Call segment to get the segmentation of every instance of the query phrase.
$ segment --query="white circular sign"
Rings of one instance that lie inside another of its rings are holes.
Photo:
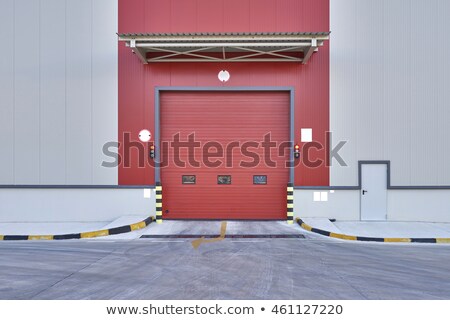
[[[223,70],[219,72],[218,76],[219,80],[223,82],[227,82],[230,78],[230,73],[228,72],[229,71]]]
[[[151,137],[151,135],[150,131],[144,129],[140,131],[139,136],[140,141],[145,142],[146,142],[150,141]]]

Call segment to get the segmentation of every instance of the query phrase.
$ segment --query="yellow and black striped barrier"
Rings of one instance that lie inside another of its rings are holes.
[[[154,217],[150,216],[144,220],[134,224],[128,225],[107,229],[102,230],[79,233],[68,234],[54,235],[0,235],[0,240],[8,241],[21,240],[61,240],[80,239],[84,239],[93,238],[126,233],[133,231],[142,229],[146,227],[154,221]]]
[[[157,181],[155,190],[156,194],[156,198],[155,196],[156,202],[156,221],[158,224],[162,223],[162,186],[160,182],[158,182]]]
[[[289,224],[293,224],[294,218],[294,190],[293,183],[288,183],[287,188],[287,223]]]
[[[308,225],[301,219],[297,217],[296,221],[305,230],[325,236],[338,239],[344,240],[357,241],[376,242],[397,243],[450,243],[450,238],[389,238],[367,237],[355,236],[336,233],[331,232],[315,228]]]

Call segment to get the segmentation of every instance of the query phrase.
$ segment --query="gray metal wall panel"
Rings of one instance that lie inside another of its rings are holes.
[[[450,43],[435,39],[444,39],[450,27],[449,21],[446,16],[450,9],[450,2],[443,0],[424,1],[378,0],[331,0],[330,17],[331,33],[330,126],[334,134],[334,140],[349,140],[342,153],[349,167],[343,168],[335,165],[330,169],[331,185],[357,185],[357,160],[391,160],[391,185],[450,185],[450,170],[446,162],[450,154],[450,141],[446,122],[450,116],[448,105],[450,91],[444,87],[449,82],[450,68],[446,58],[450,55]]]
[[[67,0],[66,23],[66,50],[67,58],[66,69],[67,73],[66,120],[66,162],[67,184],[92,184],[92,65],[92,2],[89,0]]]
[[[439,139],[436,140],[436,148],[438,151],[438,156],[436,162],[436,168],[438,168],[438,174],[437,183],[440,185],[450,185],[450,168],[449,164],[450,154],[450,134],[449,130],[450,112],[450,92],[449,88],[450,78],[450,65],[449,61],[450,51],[450,42],[444,40],[433,52],[432,56],[435,56],[437,62],[439,60],[439,66],[436,70],[436,74],[435,78],[436,84],[436,94],[439,98],[438,109],[437,125],[439,129]],[[441,0],[439,12],[436,20],[437,24],[436,36],[441,39],[448,39],[450,28],[449,11],[450,13],[450,1]]]
[[[66,134],[65,129],[66,111],[65,101],[66,99],[65,90],[66,86],[65,57],[65,2],[58,0],[41,0],[41,5],[40,12],[41,16],[40,45],[40,96],[41,142],[40,162],[41,184],[66,184],[66,151],[65,146]]]
[[[110,0],[95,0],[93,3],[93,29],[92,66],[92,117],[93,129],[92,136],[93,156],[92,160],[93,172],[93,184],[118,184],[118,172],[117,168],[105,168],[101,166],[102,161],[111,161],[102,152],[103,145],[110,141],[118,141],[118,116],[117,112],[118,98],[117,94],[110,94],[117,91],[118,85],[118,73],[117,60],[118,62],[117,36],[113,31],[118,29],[118,7],[109,5]]]
[[[382,128],[384,132],[383,143],[385,152],[384,157],[391,160],[391,172],[395,173],[391,176],[391,185],[410,185],[411,181],[411,172],[409,164],[411,153],[411,114],[410,110],[411,102],[411,86],[409,81],[411,73],[411,52],[404,48],[408,48],[410,41],[410,37],[406,36],[398,37],[399,34],[406,35],[410,35],[411,21],[411,17],[407,9],[404,14],[400,14],[405,8],[405,1],[401,0],[393,0],[383,2],[384,9],[383,18],[383,36],[384,40],[383,44],[389,44],[389,49],[383,50],[382,58],[383,62],[383,111],[385,115]],[[396,29],[396,33],[391,31]]]
[[[424,144],[424,135],[429,137],[437,135],[436,119],[438,110],[438,100],[437,93],[434,87],[437,83],[433,76],[436,72],[435,57],[430,56],[430,46],[434,46],[434,37],[429,36],[436,26],[437,7],[431,6],[431,2],[424,5],[417,1],[413,1],[411,8],[412,19],[414,22],[412,25],[411,34],[415,35],[411,40],[410,49],[414,48],[416,52],[412,53],[412,62],[414,65],[411,76],[412,93],[411,114],[411,138],[413,142],[417,143],[415,149],[411,151],[411,170],[415,173],[411,178],[413,184],[437,184],[438,169],[426,164],[430,154],[437,153],[435,141],[428,141]]]
[[[383,21],[383,7],[379,1],[369,1],[364,6],[361,1],[357,1],[356,6],[356,36],[353,43],[356,44],[356,80],[357,85],[353,92],[356,96],[356,116],[358,120],[355,122],[356,126],[357,142],[357,158],[363,160],[369,160],[383,157],[383,93],[382,89],[383,79],[383,60],[379,48],[380,43],[383,43],[383,33],[378,31],[383,29],[381,21]]]
[[[356,46],[354,45],[356,34],[356,19],[348,18],[356,16],[356,2],[360,0],[348,0],[346,3],[346,13],[344,16],[335,14],[330,14],[330,22],[332,33],[330,45],[330,128],[333,133],[333,145],[340,141],[353,141],[353,137],[358,137],[355,124],[356,120],[357,102],[354,92],[357,84],[356,69]],[[330,184],[334,185],[343,181],[342,177],[345,177],[345,183],[350,184],[357,184],[358,176],[353,164],[357,163],[357,149],[351,147],[347,144],[340,152],[341,156],[349,166],[340,167],[338,163],[334,161],[330,170]],[[330,13],[340,12],[339,6],[341,5],[341,1],[330,1]],[[335,26],[339,26],[339,32],[334,32]],[[344,114],[346,118],[346,124],[341,120]]]
[[[2,150],[0,153],[0,184],[10,184],[14,183],[14,47],[11,42],[11,34],[14,34],[14,0],[1,0],[0,3],[1,8],[0,13],[0,104],[0,143]]]
[[[14,159],[15,163],[14,168],[15,184],[40,184],[40,126],[39,122],[40,114],[39,94],[40,88],[40,67],[39,62],[40,32],[39,1],[19,0],[15,0],[14,25],[14,36],[10,40],[14,40],[14,50],[15,54],[14,65],[15,76],[14,77],[14,98],[15,102],[14,119]]]
[[[450,184],[450,173],[448,167],[448,159],[450,155],[450,143],[448,129],[449,110],[448,104],[450,96],[448,88],[450,77],[450,67],[448,63],[448,57],[450,53],[450,44],[446,41],[440,41],[436,45],[436,39],[445,39],[450,29],[450,23],[448,19],[448,13],[450,9],[450,3],[445,0],[436,0],[425,2],[414,0],[411,7],[411,12],[413,21],[411,31],[413,36],[411,45],[413,70],[411,79],[412,83],[412,101],[411,108],[412,112],[411,123],[412,127],[411,136],[413,147],[411,160],[412,184]]]
[[[117,0],[17,0],[0,0],[0,94],[1,98],[0,123],[0,142],[2,146],[0,157],[0,184],[53,184],[93,184],[102,185],[117,184],[117,168],[107,169],[101,167],[103,144],[107,141],[117,141],[117,66],[117,43],[118,5]]]

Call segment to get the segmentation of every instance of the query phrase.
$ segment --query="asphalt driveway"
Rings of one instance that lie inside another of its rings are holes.
[[[306,238],[226,238],[221,241],[203,244],[195,250],[190,243],[194,239],[172,238],[154,238],[127,240],[92,240],[0,242],[0,299],[7,299],[450,299],[450,245],[422,244],[389,244],[345,242],[306,233],[297,226],[299,234],[303,234]]]

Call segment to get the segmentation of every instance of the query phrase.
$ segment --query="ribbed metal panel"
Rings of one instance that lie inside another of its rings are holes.
[[[10,35],[14,33],[14,0],[2,1],[2,10],[0,10],[0,44],[0,134],[0,143],[2,147],[2,152],[0,152],[0,183],[7,184],[14,184],[14,47],[11,43]]]
[[[66,110],[65,106],[66,100],[66,55],[59,50],[54,50],[54,43],[66,38],[66,17],[60,13],[65,12],[66,6],[65,2],[57,0],[47,0],[41,2],[40,14],[41,28],[40,36],[41,40],[40,51],[40,107],[41,115],[40,120],[41,124],[40,141],[40,160],[41,184],[65,184],[66,180],[66,120],[65,122]]]
[[[448,121],[450,117],[450,110],[449,106],[450,94],[448,87],[450,80],[450,66],[448,59],[450,52],[450,43],[446,41],[438,41],[438,46],[428,35],[432,34],[437,39],[448,37],[448,33],[450,29],[450,22],[447,15],[450,10],[450,2],[443,0],[436,0],[428,2],[421,2],[416,0],[411,3],[411,33],[412,39],[409,47],[411,51],[411,63],[413,67],[411,71],[411,163],[411,184],[439,184],[450,185],[450,169],[448,165],[448,160],[450,156],[450,136],[448,128]]]
[[[103,145],[107,142],[116,142],[118,134],[118,88],[118,46],[116,36],[110,30],[117,30],[118,26],[118,15],[117,0],[92,0],[92,52],[91,56],[92,62],[92,154],[92,183],[97,185],[101,184],[114,185],[118,183],[118,168],[106,168],[101,165],[103,161],[111,162],[111,159],[103,154]]]
[[[87,0],[71,0],[67,2],[67,12],[70,12],[67,18],[67,58],[66,63],[67,85],[66,96],[67,100],[66,109],[66,143],[71,146],[66,149],[67,160],[66,175],[68,181],[72,181],[75,184],[92,184],[92,178],[92,77],[91,79],[92,71],[91,56],[92,50],[92,18],[91,1]]]
[[[172,143],[175,135],[180,134],[180,141],[187,141],[189,135],[194,133],[196,141],[200,142],[202,148],[207,143],[213,141],[223,147],[223,155],[216,158],[206,158],[201,148],[197,148],[194,154],[188,154],[187,148],[180,149],[180,160],[186,162],[186,167],[181,167],[173,161],[175,149],[161,150],[162,158],[170,159],[167,167],[161,168],[161,182],[164,187],[163,213],[165,218],[201,218],[218,219],[222,218],[239,219],[282,219],[286,217],[286,186],[289,181],[289,169],[284,165],[291,155],[279,156],[277,147],[270,151],[270,159],[276,163],[275,167],[271,167],[264,160],[265,155],[262,146],[247,149],[260,157],[258,163],[250,168],[244,166],[242,162],[251,163],[254,159],[244,155],[238,148],[226,154],[227,145],[233,142],[238,142],[242,145],[246,142],[259,143],[264,140],[264,136],[270,132],[272,141],[279,144],[289,140],[289,92],[166,92],[161,94],[161,142]],[[231,175],[231,185],[217,185],[217,175]],[[267,175],[267,185],[253,185],[253,175]],[[195,185],[182,184],[182,175],[196,175]],[[190,156],[201,163],[200,167],[191,166],[188,161]],[[215,168],[208,166],[206,161],[214,162],[218,159],[223,163]],[[214,146],[207,151],[212,153],[218,151]]]
[[[411,72],[419,66],[417,65],[412,66],[411,53],[409,49],[411,38],[411,19],[409,7],[403,0],[396,0],[394,1],[386,2],[383,13],[384,32],[383,35],[385,44],[389,43],[392,49],[385,52],[382,59],[383,65],[383,91],[382,93],[384,118],[383,119],[383,147],[384,157],[390,157],[391,163],[391,184],[396,185],[411,185],[411,173],[409,164],[412,156],[411,152],[414,139],[411,135],[411,109],[412,105],[411,78]],[[394,29],[404,36],[399,37],[394,33],[389,31]],[[404,10],[404,14],[399,15]],[[385,66],[389,64],[389,69]]]
[[[195,32],[198,23],[197,16],[197,0],[186,0],[182,1],[171,1],[171,32],[177,32],[181,33],[188,32]],[[214,15],[210,13],[206,18]],[[192,21],[196,21],[197,23],[193,25]]]
[[[139,157],[135,148],[130,151],[130,166],[125,167],[124,149],[124,140],[125,134],[130,135],[130,139],[134,141],[138,141],[138,134],[143,129],[150,129],[151,133],[155,131],[148,125],[149,119],[144,118],[144,93],[144,70],[140,61],[133,54],[132,56],[137,59],[131,59],[125,63],[119,64],[119,106],[124,106],[118,110],[119,123],[119,136],[120,150],[123,160],[118,171],[120,184],[140,185],[144,184],[145,172],[144,168],[139,168],[138,163]],[[128,50],[120,43],[119,52],[120,57]],[[148,89],[148,94],[154,90]]]
[[[14,36],[13,40],[14,50],[14,79],[14,175],[15,183],[20,184],[35,184],[40,182],[40,161],[39,157],[40,151],[40,124],[39,120],[40,114],[40,105],[39,101],[40,93],[40,87],[39,38],[40,30],[39,3],[35,1],[20,0],[14,2],[15,9],[14,14]]]
[[[70,0],[66,1],[50,0],[21,0],[17,1],[3,1],[0,16],[1,35],[0,66],[0,94],[2,98],[0,112],[0,136],[3,151],[0,156],[0,184],[117,184],[117,169],[106,169],[101,166],[102,160],[112,160],[103,156],[103,144],[109,141],[117,141],[117,35],[117,1],[103,0]]]
[[[331,185],[357,185],[357,160],[391,160],[391,184],[408,186],[421,185],[450,185],[450,170],[446,162],[449,156],[450,142],[446,123],[450,117],[448,105],[450,93],[446,88],[450,76],[450,66],[447,62],[450,51],[449,42],[436,40],[446,38],[450,26],[447,14],[450,9],[450,3],[444,0],[424,1],[385,0],[381,1],[359,0],[331,0],[331,85],[330,122],[335,141],[349,140],[341,153],[349,167],[340,167],[335,163],[331,170]]]
[[[329,127],[329,47],[326,42],[305,66],[293,63],[210,63],[206,64],[180,63],[155,64],[143,66],[137,57],[124,47],[121,42],[119,52],[119,140],[124,132],[130,132],[135,140],[139,131],[145,128],[154,132],[154,86],[292,86],[295,90],[295,142],[300,143],[300,128],[313,128],[314,140],[325,146],[325,133]],[[119,34],[162,34],[166,35],[174,33],[221,33],[230,34],[235,33],[248,34],[253,32],[258,34],[271,33],[308,33],[329,31],[328,9],[329,0],[288,0],[267,2],[269,6],[263,5],[258,1],[238,0],[224,0],[194,1],[190,13],[196,8],[195,14],[190,15],[186,14],[181,20],[176,20],[182,7],[178,7],[179,1],[139,0],[133,1],[119,0]],[[318,168],[308,168],[301,166],[295,169],[295,185],[329,185],[328,169],[324,163]],[[138,168],[135,164],[130,168],[119,168],[119,184],[154,184],[154,169],[149,165],[144,168]],[[217,77],[218,72],[225,69],[231,73],[231,79],[225,83],[220,82]],[[325,149],[312,154],[312,160],[318,158],[325,161],[326,157]],[[214,21],[210,23],[210,17],[214,17]],[[145,77],[145,84],[140,80]]]

